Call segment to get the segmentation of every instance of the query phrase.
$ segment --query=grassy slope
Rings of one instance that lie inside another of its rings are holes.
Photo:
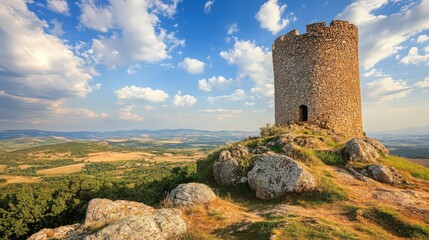
[[[232,187],[219,187],[213,181],[211,166],[221,150],[216,151],[205,160],[198,162],[197,180],[209,184],[226,202],[235,204],[240,211],[235,211],[236,215],[247,215],[261,217],[256,221],[245,220],[223,224],[225,217],[221,217],[227,213],[220,210],[212,210],[210,204],[201,212],[197,222],[192,222],[191,229],[179,239],[269,239],[273,234],[279,239],[395,239],[400,238],[429,239],[429,221],[415,216],[404,208],[397,208],[394,203],[366,199],[353,192],[353,186],[348,186],[340,180],[337,172],[339,168],[345,165],[341,152],[344,142],[333,139],[324,132],[318,132],[311,129],[298,129],[293,130],[295,134],[305,136],[314,136],[323,138],[322,150],[300,149],[302,154],[297,160],[301,161],[309,166],[308,170],[318,178],[321,186],[318,191],[304,194],[294,194],[286,196],[282,199],[266,202],[256,199],[253,192],[246,186]],[[405,189],[425,191],[426,188],[419,189],[419,185],[414,183],[414,177],[428,181],[429,169],[395,156],[390,156],[380,160],[385,164],[396,168],[403,173],[411,175],[409,186],[398,186],[397,190]],[[291,129],[286,129],[269,127],[261,138],[254,138],[243,140],[239,144],[250,146],[264,145],[278,137],[278,135]],[[263,210],[276,209],[281,206],[289,206],[292,210],[275,214],[259,214]],[[355,187],[361,191],[370,193],[374,188],[385,185],[379,183],[373,188],[366,188],[366,183]],[[271,148],[272,151],[281,152],[281,149]],[[219,222],[213,222],[213,217],[218,218]],[[394,186],[385,186],[394,189]]]

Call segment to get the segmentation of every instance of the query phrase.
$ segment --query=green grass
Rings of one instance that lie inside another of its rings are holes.
[[[391,233],[399,237],[413,238],[422,239],[429,239],[429,227],[424,225],[417,224],[410,221],[399,213],[394,210],[388,208],[382,207],[377,207],[365,208],[353,206],[344,206],[344,215],[348,217],[352,221],[359,221],[365,224],[366,228],[365,229],[369,231],[375,228],[368,225],[368,220],[373,223],[374,223],[382,228],[386,231]]]
[[[224,219],[223,214],[222,212],[214,211],[210,211],[209,210],[208,215],[214,217],[218,220],[224,220],[225,218]]]
[[[413,237],[423,239],[429,239],[429,227],[417,224],[411,223],[398,213],[392,210],[378,207],[374,207],[369,209],[364,210],[363,217],[373,221],[388,231],[399,237]]]
[[[265,240],[269,240],[272,234],[274,229],[280,227],[285,223],[282,221],[258,221],[260,222],[249,223],[245,223],[241,222],[236,224],[231,225],[226,228],[215,231],[215,234],[222,239],[228,239],[245,240],[252,239]]]
[[[345,162],[341,154],[336,152],[328,151],[316,151],[316,156],[324,163],[328,165],[341,166],[345,165]]]
[[[348,199],[348,193],[337,184],[335,182],[333,177],[328,172],[324,171],[322,174],[320,181],[321,186],[319,190],[302,194],[297,197],[297,202],[302,205],[311,207],[320,206],[321,204],[330,203],[346,200]]]
[[[426,180],[429,180],[429,168],[416,164],[405,159],[400,157],[394,156],[390,156],[385,159],[385,160],[388,164],[394,167],[399,170],[407,171],[414,177]]]
[[[287,221],[287,228],[280,229],[280,233],[277,239],[324,239],[328,240],[335,239],[347,240],[360,239],[355,234],[341,228],[337,223],[333,223],[325,220],[316,219],[288,218]]]

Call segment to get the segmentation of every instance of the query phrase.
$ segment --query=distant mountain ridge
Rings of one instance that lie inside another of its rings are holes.
[[[171,129],[149,130],[124,130],[100,132],[96,131],[80,131],[70,132],[50,131],[30,129],[28,130],[0,130],[0,140],[5,140],[19,138],[53,137],[62,137],[73,140],[103,140],[115,138],[123,139],[147,137],[154,139],[170,139],[176,137],[182,138],[188,136],[203,135],[218,136],[227,135],[234,138],[241,139],[240,138],[259,134],[258,132],[242,131],[230,131],[226,130],[216,131],[205,130],[187,129]]]

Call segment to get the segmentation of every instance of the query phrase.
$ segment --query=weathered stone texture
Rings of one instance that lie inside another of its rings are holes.
[[[323,23],[316,23],[307,25],[307,33],[299,35],[298,31],[294,30],[276,39],[273,45],[273,59],[275,86],[275,120],[277,124],[284,124],[300,121],[299,107],[304,104],[308,109],[308,121],[317,124],[322,127],[331,129],[349,138],[363,136],[362,124],[358,53],[358,31],[356,26],[345,21],[334,20],[328,27]]]

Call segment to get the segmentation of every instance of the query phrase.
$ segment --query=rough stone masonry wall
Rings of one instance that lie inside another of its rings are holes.
[[[306,26],[307,33],[300,35],[296,29],[276,39],[273,45],[273,57],[275,92],[275,118],[276,124],[283,124],[299,121],[299,106],[304,105],[308,106],[308,121],[333,130],[348,137],[359,137],[363,135],[362,124],[358,53],[358,31],[356,26],[345,21],[333,20],[329,27],[322,23],[315,23]]]

